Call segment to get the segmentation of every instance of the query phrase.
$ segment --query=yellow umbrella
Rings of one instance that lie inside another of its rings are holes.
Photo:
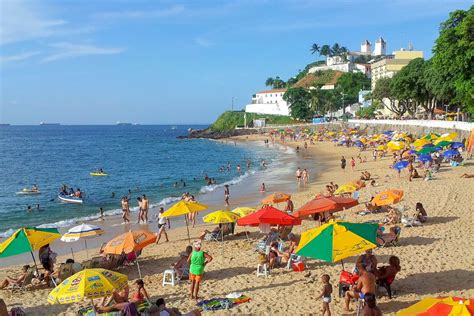
[[[383,151],[387,149],[388,148],[384,145],[379,145],[377,148],[378,151]]]
[[[238,207],[231,211],[236,214],[240,217],[243,217],[248,215],[254,212],[255,212],[256,209],[255,208],[245,207]]]
[[[175,204],[162,214],[162,216],[167,217],[172,217],[184,215],[187,229],[188,237],[189,243],[190,241],[190,236],[189,231],[188,220],[186,215],[190,213],[196,213],[205,210],[209,206],[193,201],[188,202],[184,201],[181,201]]]
[[[333,193],[336,194],[351,193],[357,191],[358,189],[355,185],[351,184],[346,184],[339,186],[339,188]]]
[[[238,215],[229,211],[220,210],[213,212],[203,217],[203,221],[207,223],[221,224],[226,223],[231,223],[236,221],[239,217]]]
[[[391,141],[387,143],[387,147],[392,150],[395,151],[400,150],[404,148],[405,148],[405,143],[400,141]]]
[[[447,316],[470,316],[474,314],[474,299],[466,299],[455,297],[436,298],[432,297],[428,297],[423,299],[417,303],[407,308],[402,310],[395,315],[400,316],[419,316],[417,315],[429,316],[433,315],[440,316],[446,315]]]
[[[50,292],[47,299],[49,304],[66,304],[78,302],[88,299],[92,300],[96,298],[100,298],[112,295],[114,290],[120,290],[126,287],[128,283],[128,277],[123,274],[103,269],[85,269],[66,279]]]
[[[442,139],[443,140],[453,141],[458,135],[458,133],[454,132],[450,133],[446,133],[439,136],[438,140]]]
[[[431,142],[430,140],[421,138],[422,139],[417,139],[413,144],[413,146],[417,147],[421,147],[427,144],[430,144]]]

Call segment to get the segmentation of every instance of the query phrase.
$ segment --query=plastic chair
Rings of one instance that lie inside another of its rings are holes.
[[[176,273],[174,269],[168,269],[164,271],[163,276],[162,286],[170,285],[175,286],[176,284],[177,279],[176,277]]]
[[[268,276],[269,272],[267,264],[266,263],[264,264],[258,264],[257,267],[257,272],[256,270],[257,277],[262,276]]]

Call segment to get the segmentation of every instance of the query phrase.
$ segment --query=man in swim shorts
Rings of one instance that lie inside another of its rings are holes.
[[[345,311],[349,311],[349,306],[351,298],[358,299],[364,299],[364,296],[369,293],[376,293],[376,279],[374,275],[364,269],[361,271],[361,275],[357,282],[357,284],[352,290],[345,293]]]

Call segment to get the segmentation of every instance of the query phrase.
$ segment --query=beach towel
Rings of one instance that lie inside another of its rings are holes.
[[[135,304],[133,303],[127,303],[123,308],[120,315],[123,316],[138,316],[139,314],[137,310],[137,308]]]
[[[225,298],[214,298],[212,299],[199,301],[197,305],[201,308],[206,311],[213,311],[225,309],[229,309],[233,306],[233,302],[229,299]]]

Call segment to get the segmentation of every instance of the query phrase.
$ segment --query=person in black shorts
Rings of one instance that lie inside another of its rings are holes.
[[[342,156],[341,161],[341,168],[345,173],[346,161],[346,160],[344,156]]]

